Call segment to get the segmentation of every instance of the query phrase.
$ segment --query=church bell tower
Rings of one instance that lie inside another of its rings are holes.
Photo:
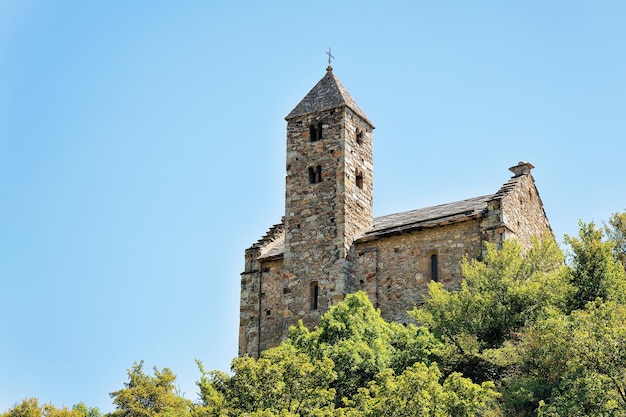
[[[284,278],[288,281],[293,292],[291,314],[294,319],[302,319],[305,324],[314,324],[329,306],[342,300],[346,294],[354,291],[351,277],[350,250],[356,235],[373,225],[373,124],[350,96],[329,65],[325,75],[287,116],[285,225],[284,266]]]

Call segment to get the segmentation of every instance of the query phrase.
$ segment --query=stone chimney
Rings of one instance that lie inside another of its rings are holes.
[[[530,175],[530,172],[534,167],[531,163],[523,161],[520,161],[517,165],[509,168],[510,171],[514,173],[514,174],[513,178],[518,177],[524,175]]]

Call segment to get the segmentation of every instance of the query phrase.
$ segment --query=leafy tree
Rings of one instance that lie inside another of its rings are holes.
[[[183,416],[190,415],[191,402],[177,394],[174,384],[176,378],[175,374],[168,368],[164,368],[160,371],[154,366],[154,376],[146,375],[143,371],[143,361],[136,363],[128,370],[128,381],[123,389],[110,393],[117,410],[107,415],[111,417],[150,417]]]
[[[329,386],[336,375],[332,369],[333,363],[329,359],[313,360],[307,355],[297,351],[295,347],[287,342],[265,351],[258,360],[248,357],[235,358],[231,366],[233,373],[232,378],[220,372],[208,374],[201,369],[203,375],[198,384],[201,391],[201,407],[193,413],[198,416],[237,416],[242,414],[263,416],[268,415],[285,416],[289,415],[308,416],[316,415],[317,411],[326,409],[331,405],[335,393]]]
[[[335,405],[341,407],[347,399],[355,395],[359,388],[365,386],[380,372],[391,367],[400,372],[416,361],[430,362],[432,354],[438,349],[438,343],[426,329],[411,325],[406,328],[400,325],[387,323],[380,315],[380,311],[375,309],[364,292],[347,295],[343,302],[334,306],[322,316],[319,326],[311,332],[301,323],[290,330],[289,341],[300,350],[317,359],[327,358],[332,360],[337,377],[330,386],[336,390]]]
[[[609,220],[609,224],[604,227],[607,238],[614,243],[614,255],[621,263],[624,269],[626,269],[626,212],[622,213],[614,213]]]
[[[565,241],[571,248],[572,252],[569,279],[575,289],[575,293],[570,304],[572,310],[584,308],[585,304],[598,299],[605,300],[610,299],[623,298],[626,291],[626,280],[624,268],[615,257],[613,240],[603,240],[604,234],[602,229],[597,229],[593,222],[587,224],[580,222],[579,237],[565,236]]]
[[[31,397],[24,400],[19,404],[5,413],[0,415],[2,417],[101,417],[100,409],[87,407],[83,402],[73,406],[71,410],[66,407],[58,408],[51,404],[46,404],[40,405],[37,398]]]
[[[332,417],[356,417],[390,415],[416,415],[453,416],[486,415],[488,410],[497,411],[496,396],[492,382],[476,385],[456,372],[444,379],[438,367],[431,359],[441,346],[427,329],[385,322],[363,292],[347,296],[343,302],[331,308],[321,319],[319,327],[311,331],[300,324],[292,328],[288,339],[277,347],[264,351],[258,360],[249,357],[235,358],[231,365],[232,376],[219,372],[206,372],[199,362],[202,376],[199,383],[201,402],[193,411],[194,417],[224,416],[291,417],[299,416]]]
[[[365,416],[393,416],[397,417],[428,416],[456,416],[465,417],[487,415],[491,412],[497,413],[497,406],[496,399],[499,395],[494,389],[493,383],[489,382],[478,385],[456,373],[449,375],[441,385],[441,373],[436,364],[427,365],[423,363],[415,363],[401,374],[396,376],[391,369],[387,369],[377,375],[367,388],[361,388],[353,401],[354,407]]]
[[[43,407],[39,405],[38,399],[34,397],[30,397],[25,399],[20,403],[16,405],[11,409],[4,413],[0,415],[2,417],[43,417]]]
[[[87,407],[84,403],[80,402],[72,407],[72,411],[76,413],[78,416],[83,417],[101,417],[102,415],[99,409],[95,408]]]
[[[585,309],[575,311],[570,315],[550,320],[541,325],[541,342],[543,347],[534,351],[541,363],[538,368],[545,373],[556,367],[557,371],[551,373],[559,379],[550,399],[544,402],[540,409],[540,416],[574,416],[578,415],[595,416],[626,416],[626,326],[626,306],[612,301],[589,303]]]
[[[464,260],[461,266],[464,278],[459,291],[449,290],[439,283],[431,282],[425,304],[420,308],[414,310],[409,314],[419,322],[425,323],[434,334],[449,346],[451,352],[445,362],[448,372],[459,371],[477,381],[485,381],[497,378],[502,369],[482,353],[501,348],[505,342],[517,339],[524,326],[537,320],[544,315],[548,308],[564,309],[570,290],[564,274],[562,253],[551,237],[535,241],[533,247],[526,252],[513,240],[505,241],[501,250],[488,243],[484,260]]]
[[[200,360],[196,359],[196,363],[201,373],[201,378],[196,383],[200,390],[199,394],[200,400],[198,406],[194,407],[192,413],[194,417],[219,417],[228,415],[228,408],[225,396],[227,389],[226,385],[230,378],[226,373],[219,371],[213,371],[207,372]]]

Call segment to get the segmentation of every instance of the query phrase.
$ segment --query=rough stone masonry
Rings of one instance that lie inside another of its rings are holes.
[[[482,256],[486,242],[501,244],[504,239],[517,238],[524,247],[529,247],[533,238],[551,230],[531,172],[533,165],[523,161],[510,168],[514,175],[495,193],[456,202],[373,218],[373,125],[328,66],[324,76],[287,116],[285,210],[281,222],[271,227],[265,236],[245,251],[245,268],[241,276],[239,354],[257,357],[261,351],[277,345],[286,338],[289,327],[301,320],[310,328],[317,324],[321,314],[348,294],[360,290],[364,290],[386,320],[404,322],[409,320],[406,312],[422,302],[430,280],[439,281],[450,287],[457,286],[461,278],[460,263],[464,256],[475,258]]]

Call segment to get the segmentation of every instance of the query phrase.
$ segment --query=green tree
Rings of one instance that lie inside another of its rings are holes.
[[[586,224],[581,221],[578,238],[565,235],[565,243],[571,247],[572,253],[570,259],[569,280],[576,290],[570,304],[571,310],[584,308],[586,303],[599,299],[603,300],[623,298],[626,291],[626,281],[624,269],[615,256],[615,245],[613,241],[604,239],[604,233],[602,229],[597,229],[593,222]]]
[[[496,400],[499,395],[494,389],[493,383],[489,382],[478,385],[456,373],[449,375],[442,384],[439,382],[442,376],[436,364],[426,365],[422,363],[415,363],[401,374],[396,376],[391,369],[387,369],[378,374],[373,382],[368,384],[368,388],[361,388],[353,401],[355,409],[359,410],[364,416],[393,416],[397,417],[428,416],[446,416],[465,417],[487,415],[496,415],[498,409]]]
[[[432,356],[439,348],[437,342],[427,329],[388,323],[380,316],[380,312],[374,308],[364,292],[347,295],[344,301],[334,306],[322,316],[319,326],[311,332],[302,323],[290,329],[289,339],[294,346],[316,359],[328,358],[332,361],[337,377],[330,386],[336,390],[335,405],[340,408],[345,402],[344,400],[354,396],[360,387],[364,387],[381,371],[391,367],[400,372],[416,361],[430,362]]]
[[[622,213],[614,213],[609,220],[609,224],[604,226],[605,233],[608,239],[614,243],[614,252],[616,259],[618,259],[625,270],[626,268],[626,212]]]
[[[84,403],[80,402],[72,407],[72,411],[76,413],[78,416],[83,417],[101,417],[102,415],[99,409],[86,406]]]
[[[38,399],[34,397],[24,399],[21,403],[15,405],[15,406],[4,413],[0,415],[2,417],[43,417],[43,406],[40,406]]]
[[[23,401],[3,414],[0,414],[1,417],[101,417],[100,409],[87,407],[83,402],[73,406],[71,410],[66,407],[58,408],[51,404],[46,404],[40,405],[37,398],[32,397],[23,400]]]
[[[123,389],[109,393],[117,410],[107,415],[113,417],[150,417],[183,416],[189,415],[192,403],[178,394],[174,383],[177,377],[168,367],[161,370],[154,366],[154,376],[146,375],[143,371],[143,361],[136,363],[128,370],[128,381]]]
[[[585,309],[574,311],[571,315],[549,320],[541,326],[541,338],[542,348],[533,352],[541,361],[539,368],[542,372],[548,372],[557,366],[557,372],[552,371],[559,381],[550,398],[541,405],[539,415],[544,416],[626,416],[626,306],[613,301],[589,303]]]
[[[565,278],[562,253],[552,238],[535,240],[532,248],[526,252],[513,240],[505,241],[501,249],[487,243],[485,260],[464,260],[462,264],[463,281],[460,290],[449,290],[439,283],[431,282],[425,304],[420,308],[414,310],[409,314],[419,322],[426,324],[431,331],[450,348],[450,354],[444,362],[447,372],[458,371],[476,381],[485,381],[497,378],[502,370],[484,354],[488,350],[501,348],[505,342],[517,339],[522,328],[543,316],[548,308],[564,309],[571,289]]]
[[[311,416],[320,410],[326,409],[333,404],[334,392],[329,386],[335,377],[332,360],[324,358],[317,360],[311,359],[307,354],[299,352],[289,343],[283,343],[277,347],[264,351],[258,360],[248,357],[234,358],[231,367],[234,376],[230,377],[222,373],[207,373],[200,367],[203,376],[198,383],[201,395],[201,405],[193,414],[199,416],[231,416],[248,415],[288,415]]]
[[[490,381],[478,386],[456,372],[444,378],[432,358],[441,346],[427,329],[385,322],[364,293],[352,294],[324,314],[318,327],[311,332],[301,324],[291,329],[289,339],[277,347],[264,351],[258,360],[248,357],[234,358],[231,368],[232,376],[219,372],[206,372],[199,362],[202,377],[199,382],[201,401],[192,413],[198,417],[229,416],[284,417],[307,416],[314,417],[356,417],[390,415],[419,415],[452,416],[487,415],[488,410],[497,411],[496,394]]]

